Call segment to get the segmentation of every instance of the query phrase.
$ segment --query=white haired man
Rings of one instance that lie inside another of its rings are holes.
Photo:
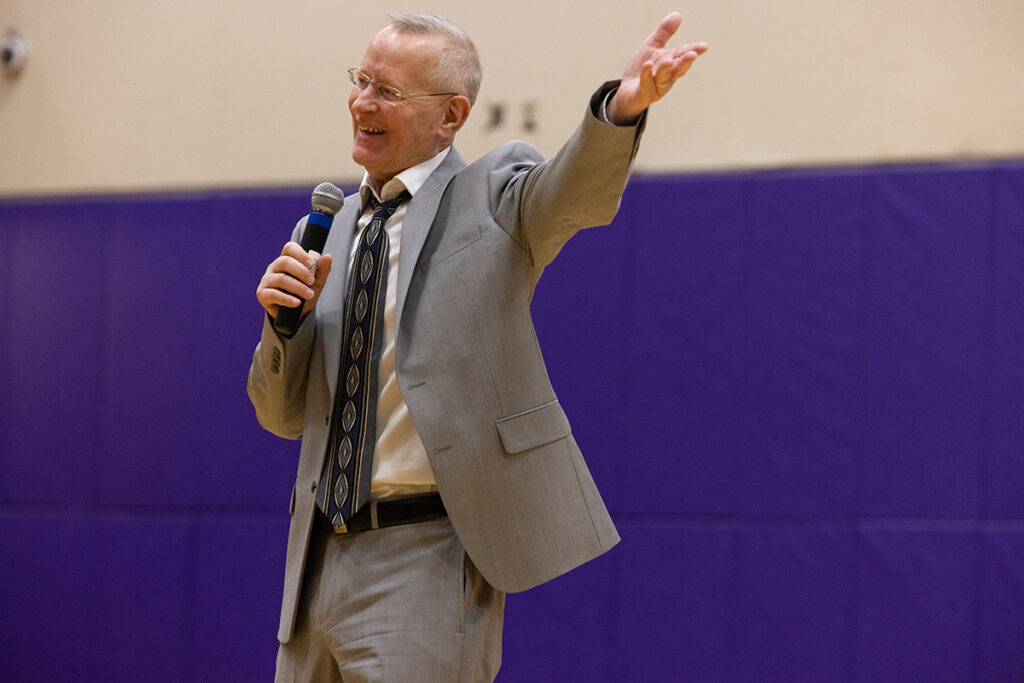
[[[500,662],[504,594],[537,586],[605,552],[619,540],[548,379],[530,316],[529,303],[544,268],[578,229],[611,223],[627,180],[649,106],[666,95],[708,46],[702,43],[667,48],[682,19],[673,12],[636,50],[619,81],[604,84],[591,99],[580,127],[551,161],[523,142],[507,143],[468,166],[451,145],[474,104],[482,73],[472,41],[448,20],[422,15],[400,15],[374,37],[358,66],[350,70],[353,159],[366,170],[358,197],[349,198],[338,213],[323,253],[316,261],[299,246],[305,218],[260,280],[256,297],[268,313],[249,374],[249,393],[261,425],[278,435],[302,440],[289,535],[284,599],[279,634],[278,681],[481,681],[495,678]],[[292,337],[280,336],[271,324],[280,307],[298,306],[303,299],[303,322]],[[380,313],[373,333],[352,320],[368,311]],[[370,337],[377,352],[365,352]]]

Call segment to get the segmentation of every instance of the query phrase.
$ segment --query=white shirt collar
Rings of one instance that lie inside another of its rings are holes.
[[[405,190],[411,197],[415,195],[433,172],[443,161],[450,150],[450,145],[433,157],[396,175],[383,186],[381,196],[376,199],[381,200],[395,199]],[[370,184],[370,176],[365,171],[359,190],[362,211],[366,208],[369,198],[375,194]]]

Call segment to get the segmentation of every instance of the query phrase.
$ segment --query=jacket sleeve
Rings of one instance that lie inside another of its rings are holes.
[[[290,338],[283,337],[275,331],[269,314],[265,314],[260,342],[256,346],[248,375],[247,392],[256,412],[258,421],[263,428],[280,437],[292,439],[301,438],[305,419],[305,400],[309,364],[316,324],[315,313],[310,313],[302,322],[295,335]],[[292,239],[297,241],[305,222],[304,218],[295,228]]]
[[[572,136],[552,159],[538,163],[523,163],[515,170],[505,191],[500,193],[494,217],[521,246],[534,267],[543,267],[552,261],[567,241],[580,229],[609,224],[615,217],[628,179],[646,121],[646,112],[633,126],[616,126],[603,120],[604,102],[618,86],[617,80],[606,83],[593,95],[583,121]]]

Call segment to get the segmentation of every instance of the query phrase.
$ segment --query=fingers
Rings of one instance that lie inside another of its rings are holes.
[[[641,76],[654,89],[656,98],[664,96],[672,87],[677,80],[687,73],[689,69],[701,54],[707,51],[708,47],[705,43],[695,43],[672,50],[663,51],[655,60],[648,61],[644,66]]]
[[[324,254],[319,257],[316,262],[315,275],[315,280],[313,288],[319,292],[323,287],[330,272],[333,264],[333,257],[329,254]]]
[[[297,243],[290,241],[283,246],[281,256],[277,261],[283,261],[283,266],[289,269],[287,272],[295,277],[302,278],[306,273],[302,271],[308,271],[309,281],[307,284],[312,284],[312,272],[314,264],[314,259]]]
[[[315,265],[315,276],[313,285],[314,295],[306,300],[306,305],[303,312],[307,313],[313,309],[317,302],[332,268],[333,262],[333,257],[329,254],[324,254],[317,259]]]
[[[630,125],[653,103],[663,98],[673,86],[675,82],[687,72],[697,58],[708,50],[707,44],[702,42],[691,43],[677,48],[667,48],[666,43],[676,32],[681,25],[682,17],[674,12],[665,17],[654,32],[646,38],[625,66],[621,82],[606,112],[611,122],[621,125]]]
[[[640,89],[645,91],[650,102],[658,101],[669,92],[675,82],[685,71],[678,73],[682,59],[663,55],[655,61],[650,60],[643,65],[640,76]]]
[[[675,34],[682,22],[682,16],[677,12],[673,12],[666,16],[652,34],[648,38],[645,42],[649,45],[659,48],[663,48],[671,37]]]
[[[688,68],[697,58],[708,50],[707,43],[693,43],[671,50],[666,50],[660,56],[658,62],[659,65],[671,63],[673,71],[677,71],[681,68]]]
[[[708,50],[708,44],[701,42],[697,43],[693,43],[681,46],[671,51],[672,56],[677,59],[687,57],[692,62]]]
[[[641,73],[641,87],[651,93],[650,97],[652,101],[657,101],[667,94],[674,84],[676,79],[680,77],[685,71],[679,74],[681,59],[661,57],[657,62],[649,61],[644,64]]]
[[[306,311],[311,310],[322,289],[331,266],[331,256],[321,257],[320,262],[323,267],[317,267],[314,276],[314,268],[318,263],[297,244],[289,241],[283,248],[280,256],[269,265],[257,288],[257,299],[272,317],[276,317],[279,308],[299,306],[303,299],[307,304]]]
[[[642,85],[653,89],[657,100],[667,92],[677,79],[686,73],[694,61],[708,50],[708,45],[703,42],[690,43],[676,48],[666,48],[667,41],[678,31],[682,21],[681,15],[675,11],[664,18],[657,28],[647,39],[641,49],[649,52],[641,70],[640,77]]]

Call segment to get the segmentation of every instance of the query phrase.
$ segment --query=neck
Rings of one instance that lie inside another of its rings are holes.
[[[384,186],[391,178],[381,180],[371,175],[368,178],[368,183],[373,191],[378,195],[376,196],[381,196],[382,191]]]

